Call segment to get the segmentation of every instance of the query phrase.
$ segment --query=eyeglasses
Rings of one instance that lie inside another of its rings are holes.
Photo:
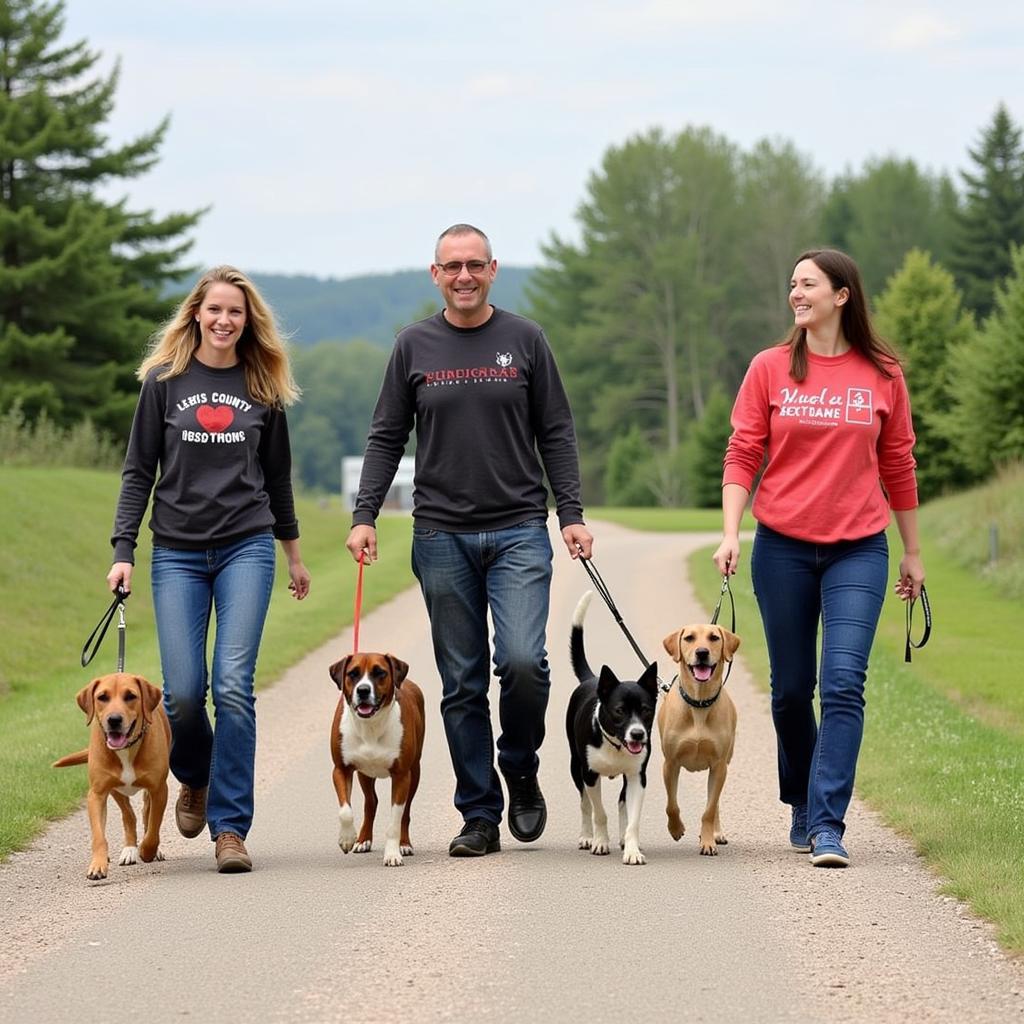
[[[447,276],[454,277],[461,273],[464,266],[469,273],[474,275],[483,273],[490,265],[489,261],[477,260],[460,261],[454,260],[439,264],[435,263],[435,267]]]

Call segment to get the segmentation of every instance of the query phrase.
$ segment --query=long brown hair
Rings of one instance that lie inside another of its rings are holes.
[[[850,297],[841,308],[840,328],[846,341],[863,355],[886,377],[894,377],[893,366],[900,365],[900,360],[894,348],[876,332],[869,317],[866,298],[858,267],[852,258],[840,250],[824,248],[810,250],[800,255],[793,266],[810,259],[829,279],[834,290],[847,289]],[[806,328],[794,327],[783,343],[790,348],[790,377],[796,381],[803,381],[807,374],[807,353]]]
[[[250,396],[256,401],[266,405],[289,405],[302,394],[292,375],[286,344],[271,309],[249,278],[241,271],[231,266],[221,265],[210,269],[200,278],[169,321],[154,335],[148,352],[136,373],[141,381],[155,367],[167,368],[158,376],[160,380],[179,375],[186,370],[201,339],[200,329],[195,317],[209,288],[216,283],[226,283],[242,289],[246,303],[246,324],[236,348]]]

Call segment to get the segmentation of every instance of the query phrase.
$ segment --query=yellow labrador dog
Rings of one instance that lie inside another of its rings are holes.
[[[728,630],[712,624],[686,625],[667,636],[662,643],[678,666],[678,679],[659,706],[657,718],[663,756],[663,776],[667,794],[668,831],[677,842],[685,832],[677,798],[679,772],[682,767],[691,772],[708,770],[707,803],[702,817],[699,841],[701,855],[717,855],[717,846],[728,843],[719,817],[719,802],[733,753],[737,721],[736,707],[724,688],[725,666],[730,663],[740,644],[740,638]]]
[[[164,859],[159,847],[161,825],[168,797],[170,727],[162,702],[162,691],[140,676],[117,673],[95,678],[79,692],[76,699],[91,727],[89,748],[54,761],[54,768],[88,763],[89,790],[87,802],[92,838],[92,853],[87,873],[88,880],[106,878],[109,864],[109,851],[105,834],[107,799],[111,795],[121,810],[125,841],[118,863],[125,865]],[[143,841],[138,843],[136,816],[129,798],[141,789],[143,793]]]

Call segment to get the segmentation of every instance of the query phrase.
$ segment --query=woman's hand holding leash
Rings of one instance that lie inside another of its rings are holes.
[[[726,535],[719,546],[713,554],[712,558],[722,575],[726,576],[734,574],[739,561],[740,547],[738,535]]]
[[[131,592],[131,580],[133,567],[132,563],[124,562],[115,562],[106,576],[109,592],[116,593],[119,587],[127,594]]]
[[[922,559],[919,552],[905,553],[899,565],[900,576],[894,586],[895,593],[902,601],[915,600],[920,596],[925,580],[925,572]]]

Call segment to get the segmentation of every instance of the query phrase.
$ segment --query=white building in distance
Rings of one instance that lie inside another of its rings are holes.
[[[414,457],[406,456],[401,458],[396,474],[383,505],[383,509],[394,511],[411,511],[413,502],[413,487]],[[343,506],[351,511],[357,493],[363,464],[363,456],[348,456],[342,458],[341,473],[341,485]]]

